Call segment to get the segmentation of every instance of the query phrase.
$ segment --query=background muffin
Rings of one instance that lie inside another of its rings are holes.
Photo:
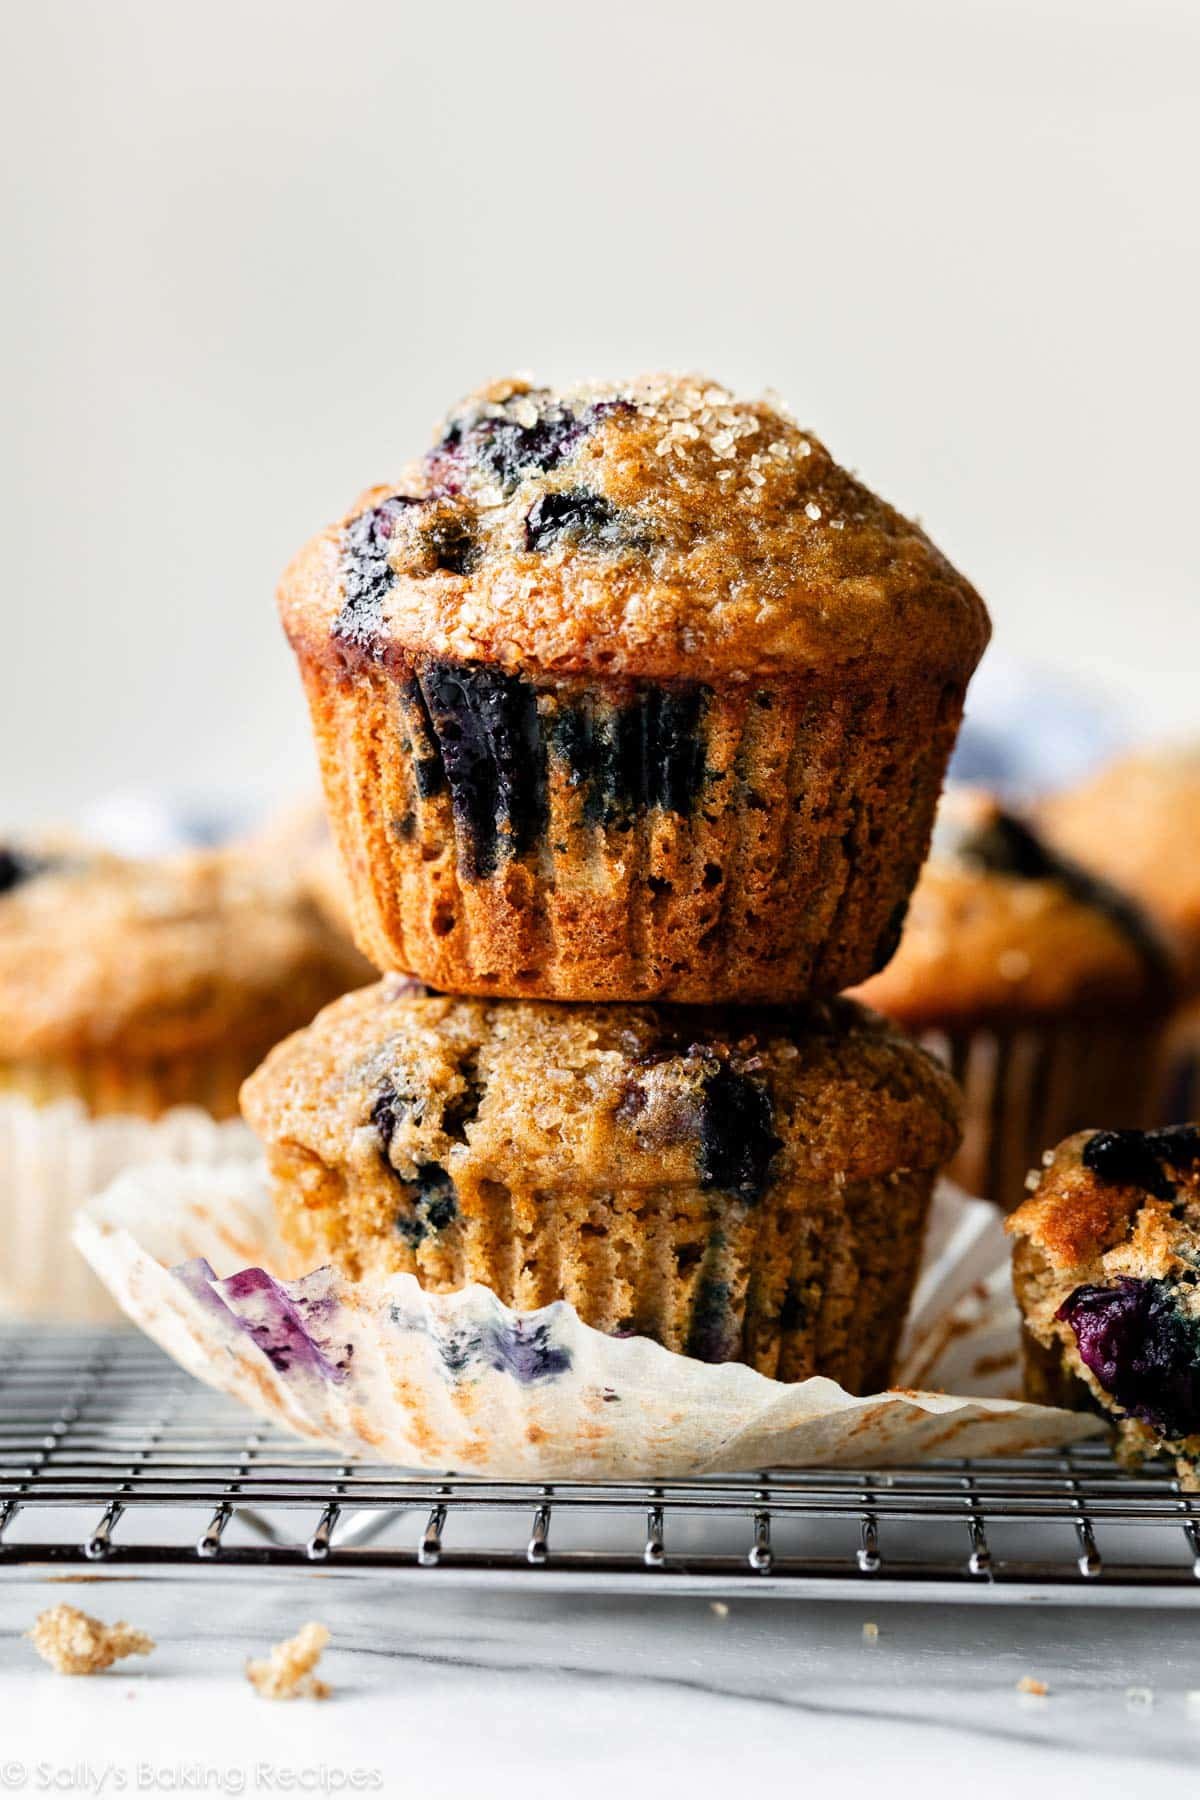
[[[1150,1131],[1081,1132],[1058,1147],[1033,1194],[1008,1222],[1015,1239],[1013,1283],[1028,1337],[1027,1384],[1031,1398],[1058,1405],[1094,1404],[1117,1423],[1121,1447],[1133,1457],[1164,1447],[1176,1456],[1184,1483],[1195,1488],[1200,1447],[1200,1127],[1190,1124]]]
[[[416,997],[391,979],[340,1001],[272,1053],[242,1091],[244,1116],[266,1144],[282,1230],[308,1262],[333,1261],[351,1278],[405,1271],[433,1290],[479,1281],[519,1310],[566,1298],[598,1330],[643,1335],[705,1361],[739,1360],[787,1381],[822,1372],[858,1392],[885,1386],[915,1275],[933,1177],[957,1141],[957,1095],[934,1062],[862,1010],[841,1002],[814,1011],[734,1014],[628,1006],[577,1007]]]
[[[233,851],[134,861],[86,850],[46,852],[9,846],[0,853],[0,1087],[42,1101],[75,1095],[95,1114],[127,1112],[152,1118],[175,1103],[200,1104],[218,1117],[235,1115],[239,1083],[273,1043],[369,973],[355,949],[328,927],[286,870],[274,872],[269,858]]]
[[[1182,956],[1182,1002],[1170,1032],[1165,1058],[1159,1110],[1162,1117],[1194,1116],[1200,1109],[1200,745],[1143,751],[1111,763],[1086,783],[1048,798],[1039,815],[1048,837],[1073,859],[1127,889],[1174,937]]]
[[[703,378],[650,377],[622,387],[592,386],[559,394],[510,380],[483,391],[454,412],[430,453],[397,487],[373,489],[297,558],[280,587],[281,614],[306,682],[331,813],[351,889],[358,943],[375,962],[458,992],[585,999],[770,1000],[837,991],[885,962],[923,853],[968,680],[989,635],[983,603],[918,530],[858,483],[774,404],[741,401]]]
[[[276,865],[277,870],[288,869],[299,890],[312,901],[332,932],[343,939],[348,953],[354,951],[350,896],[324,803],[315,796],[284,808],[246,842],[247,851]],[[371,980],[376,972],[361,958],[356,959],[363,972],[357,986]]]
[[[1173,976],[1169,950],[1138,905],[1049,850],[1033,829],[978,790],[951,789],[941,805],[931,855],[914,894],[899,949],[888,967],[858,990],[858,997],[919,1035],[949,1066],[965,1092],[963,1145],[950,1173],[971,1191],[1011,1208],[1022,1200],[1026,1174],[1063,1135],[1102,1118],[1124,1126],[1145,1125],[1153,1099],[1159,1046],[1170,1004]]]

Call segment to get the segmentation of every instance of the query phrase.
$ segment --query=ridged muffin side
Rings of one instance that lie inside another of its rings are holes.
[[[414,971],[436,988],[478,995],[751,1002],[834,994],[885,963],[895,946],[959,720],[961,696],[941,685],[851,687],[779,678],[720,692],[704,684],[533,681],[480,666],[424,660],[405,667],[361,668],[348,677],[319,662],[304,669],[331,811],[349,881],[357,943],[379,967]]]
[[[928,1057],[860,1009],[841,1003],[803,1013],[751,1012],[743,1016],[642,1006],[572,1007],[421,997],[388,980],[332,1005],[311,1026],[276,1048],[243,1090],[243,1112],[267,1148],[281,1228],[302,1258],[333,1261],[352,1279],[405,1271],[437,1291],[479,1281],[520,1310],[565,1298],[598,1330],[641,1335],[706,1361],[738,1360],[787,1381],[825,1373],[855,1392],[885,1387],[914,1282],[934,1174],[958,1141],[954,1087]]]

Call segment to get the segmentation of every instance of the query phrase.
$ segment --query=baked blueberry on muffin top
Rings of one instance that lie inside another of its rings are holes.
[[[764,999],[834,991],[878,965],[894,945],[897,918],[920,862],[967,680],[988,638],[983,604],[919,530],[868,491],[772,401],[743,401],[702,377],[655,377],[557,392],[510,380],[492,385],[454,411],[426,457],[393,486],[369,490],[341,523],[314,538],[283,578],[280,607],[308,689],[330,807],[352,893],[359,943],[375,961],[460,991],[562,998]]]

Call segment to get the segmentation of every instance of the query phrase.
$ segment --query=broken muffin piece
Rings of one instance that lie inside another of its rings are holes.
[[[1115,1422],[1119,1451],[1132,1461],[1163,1450],[1174,1457],[1184,1485],[1200,1489],[1200,1125],[1182,1124],[1150,1131],[1094,1131],[1069,1137],[1054,1151],[1032,1195],[1008,1222],[1015,1239],[1014,1286],[1027,1334],[1026,1386],[1031,1398],[1062,1405],[1091,1404]]]

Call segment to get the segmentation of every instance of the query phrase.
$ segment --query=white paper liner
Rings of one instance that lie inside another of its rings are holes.
[[[184,1107],[171,1110],[156,1122],[122,1115],[93,1119],[79,1101],[67,1099],[39,1106],[20,1096],[2,1095],[0,1107],[0,1318],[98,1323],[119,1321],[121,1312],[71,1242],[73,1221],[78,1208],[127,1168],[164,1163],[217,1165],[230,1160],[248,1163],[260,1153],[257,1142],[241,1121],[217,1122],[200,1108]]]
[[[769,1466],[897,1464],[934,1456],[972,1456],[1060,1445],[1096,1431],[1094,1419],[1007,1399],[897,1390],[857,1399],[825,1377],[784,1385],[739,1364],[707,1365],[640,1338],[614,1339],[585,1325],[565,1301],[517,1314],[479,1284],[448,1294],[426,1293],[410,1275],[351,1284],[330,1267],[284,1281],[288,1266],[261,1170],[228,1165],[217,1169],[165,1166],[128,1173],[83,1209],[75,1231],[78,1245],[127,1313],[176,1360],[202,1380],[242,1400],[258,1414],[340,1452],[410,1467],[534,1481],[678,1477]],[[961,1295],[963,1268],[977,1261],[997,1219],[988,1205],[945,1193],[939,1200],[910,1357],[927,1341],[939,1282]]]

